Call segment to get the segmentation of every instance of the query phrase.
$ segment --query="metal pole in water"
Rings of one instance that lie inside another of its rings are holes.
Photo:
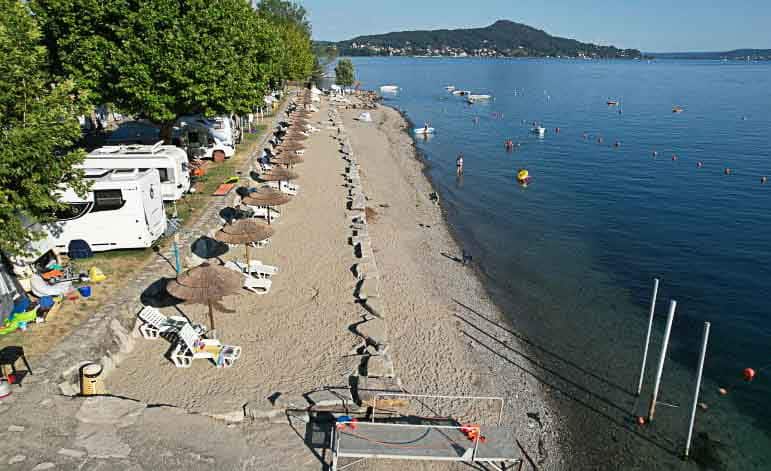
[[[670,304],[664,335],[663,342],[656,374],[655,383],[650,405],[649,409],[648,420],[649,422],[653,420],[659,390],[665,361],[670,337],[672,324],[675,313],[677,302],[673,299]]]
[[[699,356],[697,371],[697,377],[690,417],[687,436],[684,453],[684,458],[688,460],[691,443],[695,419],[702,379],[703,369],[706,353],[710,330],[711,323],[705,321],[703,331],[701,348]]]
[[[654,318],[655,308],[660,280],[658,278],[654,278],[654,287],[650,307],[648,324],[642,360],[642,363],[636,395],[640,396],[643,384],[644,377],[648,353],[650,340]]]

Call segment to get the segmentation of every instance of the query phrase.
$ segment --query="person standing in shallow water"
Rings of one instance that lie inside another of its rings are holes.
[[[463,155],[464,154],[460,153],[457,158],[456,161],[456,166],[457,170],[456,171],[458,176],[462,175],[463,173]]]

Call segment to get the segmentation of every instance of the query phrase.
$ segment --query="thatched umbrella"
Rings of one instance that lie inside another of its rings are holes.
[[[178,275],[176,279],[169,281],[166,287],[167,292],[176,298],[192,304],[208,304],[211,330],[215,330],[213,311],[213,304],[222,300],[225,296],[234,295],[243,287],[243,274],[223,267],[219,265],[212,265],[206,262]]]
[[[304,144],[300,142],[293,141],[291,142],[283,142],[277,146],[277,147],[281,149],[281,151],[293,151],[302,150],[306,149]]]
[[[279,190],[275,190],[271,188],[260,188],[250,192],[242,200],[244,204],[251,205],[268,207],[268,224],[271,224],[271,208],[274,206],[284,205],[292,200],[291,196],[284,193]]]
[[[271,237],[275,231],[267,225],[253,219],[241,219],[225,225],[214,235],[216,240],[230,244],[245,244],[245,249],[246,263],[249,264],[249,244],[265,240]]]
[[[302,156],[295,154],[285,153],[271,159],[271,163],[277,163],[282,165],[291,166],[304,162],[304,160]]]
[[[263,173],[259,175],[259,179],[263,181],[277,181],[279,185],[279,192],[281,189],[281,183],[285,181],[296,180],[294,179],[300,178],[298,174],[284,168],[274,168],[269,171]]]
[[[298,133],[287,133],[284,137],[281,143],[300,142],[304,141],[308,139],[308,136]]]

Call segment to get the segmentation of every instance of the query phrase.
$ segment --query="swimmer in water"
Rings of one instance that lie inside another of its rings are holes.
[[[730,175],[732,171],[730,168],[725,168],[724,170],[724,174],[726,175]]]
[[[761,179],[761,184],[766,184],[767,182],[767,178],[766,176],[762,176]]]
[[[459,177],[463,174],[463,155],[464,154],[460,153],[457,158],[456,161],[456,168],[457,168],[456,172]]]
[[[699,161],[697,163],[697,168],[702,168],[703,166],[703,162]]]
[[[617,147],[621,147],[621,143],[620,141],[616,141],[614,144],[614,147],[619,148]]]
[[[672,161],[676,161],[678,159],[677,155],[673,154],[672,157]]]

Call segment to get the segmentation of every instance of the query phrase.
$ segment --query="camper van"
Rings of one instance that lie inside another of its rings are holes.
[[[67,209],[57,214],[58,220],[44,226],[55,241],[55,247],[62,253],[67,252],[70,241],[78,239],[85,240],[94,252],[120,249],[143,248],[150,247],[165,231],[167,222],[161,195],[161,184],[158,170],[154,169],[138,170],[86,169],[86,178],[92,181],[92,187],[84,197],[79,197],[72,189],[66,188],[60,192],[60,201],[68,205]]]
[[[177,119],[176,127],[180,129],[184,129],[188,127],[204,127],[208,132],[208,142],[202,153],[202,157],[207,158],[216,158],[218,153],[223,158],[229,158],[235,155],[235,145],[240,142],[241,134],[236,121],[227,116],[221,116],[212,118],[208,118],[200,116],[184,116]]]
[[[188,165],[188,156],[184,150],[175,146],[165,145],[160,141],[153,145],[105,146],[92,151],[79,167],[89,169],[108,169],[131,170],[156,169],[159,174],[161,185],[161,197],[166,201],[175,201],[181,199],[185,193],[189,191],[191,184]]]

